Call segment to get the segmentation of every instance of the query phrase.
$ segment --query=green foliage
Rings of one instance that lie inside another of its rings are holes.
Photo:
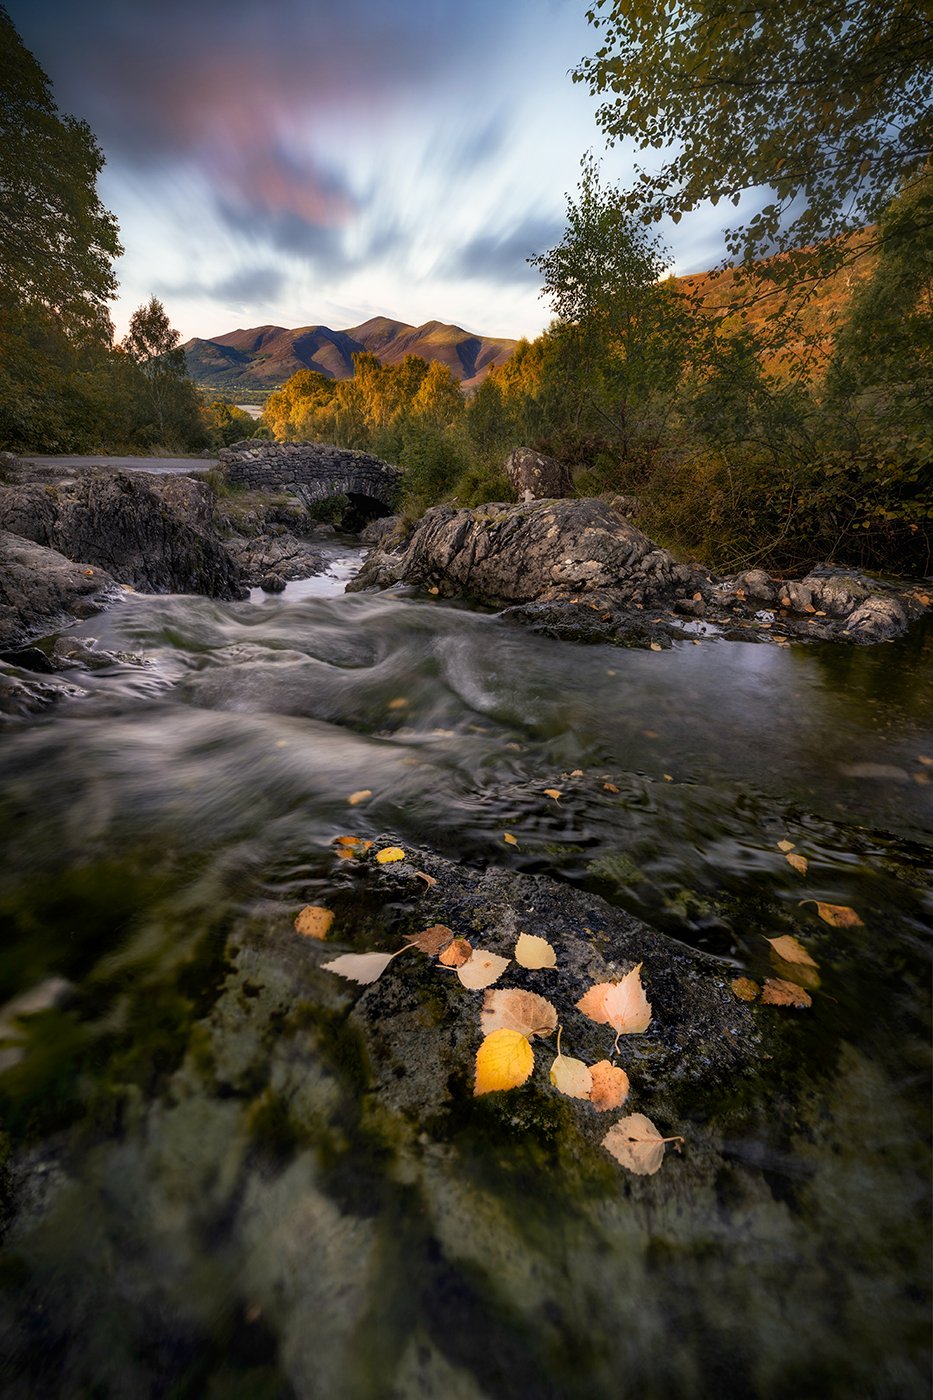
[[[651,171],[643,171],[627,198],[627,208],[651,221],[667,215],[676,220],[705,200],[738,199],[743,191],[766,186],[772,196],[747,225],[730,234],[729,249],[750,259],[777,247],[798,248],[845,233],[877,218],[899,182],[917,180],[933,150],[933,66],[933,17],[929,5],[913,3],[878,4],[876,0],[761,0],[751,7],[732,0],[685,0],[673,6],[654,0],[596,0],[587,17],[600,30],[601,48],[573,74],[595,94],[610,95],[599,111],[599,122],[611,140],[633,139],[641,149],[665,149],[666,158]]]
[[[256,422],[248,413],[234,405],[220,400],[215,400],[208,403],[202,403],[200,410],[202,421],[209,445],[214,451],[255,435]]]

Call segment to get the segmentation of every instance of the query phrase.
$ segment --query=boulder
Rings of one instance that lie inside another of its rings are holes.
[[[90,616],[114,598],[118,591],[112,577],[103,569],[86,564],[73,562],[54,550],[2,530],[0,534],[0,651],[16,652],[28,642],[69,625],[77,618]]]
[[[308,542],[282,529],[281,533],[262,533],[249,537],[235,537],[225,542],[227,551],[240,569],[247,584],[251,586],[265,586],[263,580],[272,574],[283,581],[304,578],[321,573],[325,567],[325,562],[319,551]]]
[[[555,459],[525,447],[519,447],[512,451],[505,464],[505,472],[519,500],[527,501],[532,499],[569,497],[573,495],[573,484],[569,469]]]
[[[70,559],[85,561],[142,591],[202,593],[212,597],[237,598],[244,595],[238,567],[217,538],[211,524],[213,494],[207,482],[179,476],[164,476],[91,469],[74,479],[51,482],[22,481],[0,488],[0,527],[60,553]]]

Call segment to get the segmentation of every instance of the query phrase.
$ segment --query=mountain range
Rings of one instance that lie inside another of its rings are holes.
[[[197,384],[225,390],[271,390],[302,369],[314,370],[332,379],[345,379],[353,376],[352,354],[369,350],[384,364],[398,364],[408,353],[444,363],[466,390],[480,383],[492,366],[501,364],[511,356],[517,341],[471,334],[459,327],[435,321],[416,327],[384,317],[375,317],[357,326],[342,331],[319,325],[290,329],[270,325],[233,331],[210,339],[193,338],[183,345],[189,374]]]

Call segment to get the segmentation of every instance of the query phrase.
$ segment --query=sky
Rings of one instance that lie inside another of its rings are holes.
[[[566,196],[578,183],[581,156],[590,148],[603,158],[604,178],[628,183],[636,162],[632,147],[607,148],[596,121],[597,100],[569,74],[600,43],[584,16],[588,0],[83,0],[2,0],[21,36],[50,78],[59,109],[88,121],[107,160],[98,185],[102,201],[118,218],[125,251],[117,266],[121,292],[111,311],[120,338],[134,309],[155,294],[184,339],[261,325],[350,327],[378,314],[417,325],[435,318],[495,337],[535,336],[551,319],[538,274],[525,260],[560,241]],[[721,259],[719,220],[703,212],[661,231],[676,273],[702,270]]]

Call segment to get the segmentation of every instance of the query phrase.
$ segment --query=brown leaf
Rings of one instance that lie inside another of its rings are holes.
[[[557,1027],[557,1010],[550,1001],[533,993],[516,989],[490,989],[485,990],[483,1008],[481,1014],[481,1026],[485,1036],[498,1029],[511,1029],[531,1038],[536,1035],[543,1036],[553,1034]]]
[[[456,938],[446,950],[439,955],[439,962],[446,966],[453,967],[459,967],[465,964],[470,958],[473,951],[472,946],[466,939]]]
[[[757,999],[760,990],[757,983],[749,978],[741,977],[733,979],[729,984],[735,996],[740,1000],[747,1002],[751,1002]]]
[[[812,1007],[812,1000],[807,991],[793,983],[782,979],[769,978],[765,980],[761,997],[762,1003],[780,1006]]]
[[[359,790],[355,791],[348,796],[347,801],[348,805],[355,806],[369,798],[373,795],[371,790]]]
[[[499,979],[511,960],[486,950],[474,949],[469,959],[457,968],[457,976],[464,987],[474,990],[483,989]]]
[[[651,1023],[651,1008],[640,979],[641,962],[617,982],[594,984],[576,1004],[577,1009],[596,1022],[609,1024],[619,1034],[638,1034],[646,1030]]]
[[[435,886],[438,883],[436,878],[422,871],[415,871],[414,874],[415,878],[422,880],[428,888]]]
[[[621,1107],[630,1092],[629,1078],[624,1070],[611,1064],[608,1060],[603,1060],[590,1067],[592,1086],[590,1094],[590,1100],[596,1110],[601,1112]]]
[[[503,835],[503,839],[508,845],[518,846],[518,840],[511,832],[505,832]]]
[[[429,956],[436,956],[453,940],[454,935],[451,929],[441,924],[432,926],[418,934],[406,936],[406,942]]]
[[[779,937],[766,940],[777,958],[791,964],[798,964],[812,968],[817,969],[818,965],[806,949],[795,936],[784,935]]]
[[[635,1174],[650,1175],[658,1171],[663,1161],[666,1142],[682,1142],[682,1137],[663,1138],[653,1123],[643,1114],[632,1114],[622,1118],[611,1128],[602,1141],[602,1145],[625,1167]]]
[[[618,786],[610,782],[603,782],[603,790],[614,794],[619,793],[620,790]]]
[[[808,870],[808,862],[807,858],[795,853],[787,853],[785,856],[786,861],[801,875],[806,875]]]
[[[519,965],[529,969],[544,969],[556,967],[556,953],[551,944],[545,938],[521,933],[516,943],[514,953],[516,961]]]
[[[814,900],[805,900],[800,903],[815,903],[819,917],[829,924],[835,927],[847,927],[864,926],[863,922],[854,909],[848,906],[841,906]]]
[[[320,940],[324,940],[334,920],[334,913],[323,906],[305,906],[294,919],[294,926],[298,934]]]

